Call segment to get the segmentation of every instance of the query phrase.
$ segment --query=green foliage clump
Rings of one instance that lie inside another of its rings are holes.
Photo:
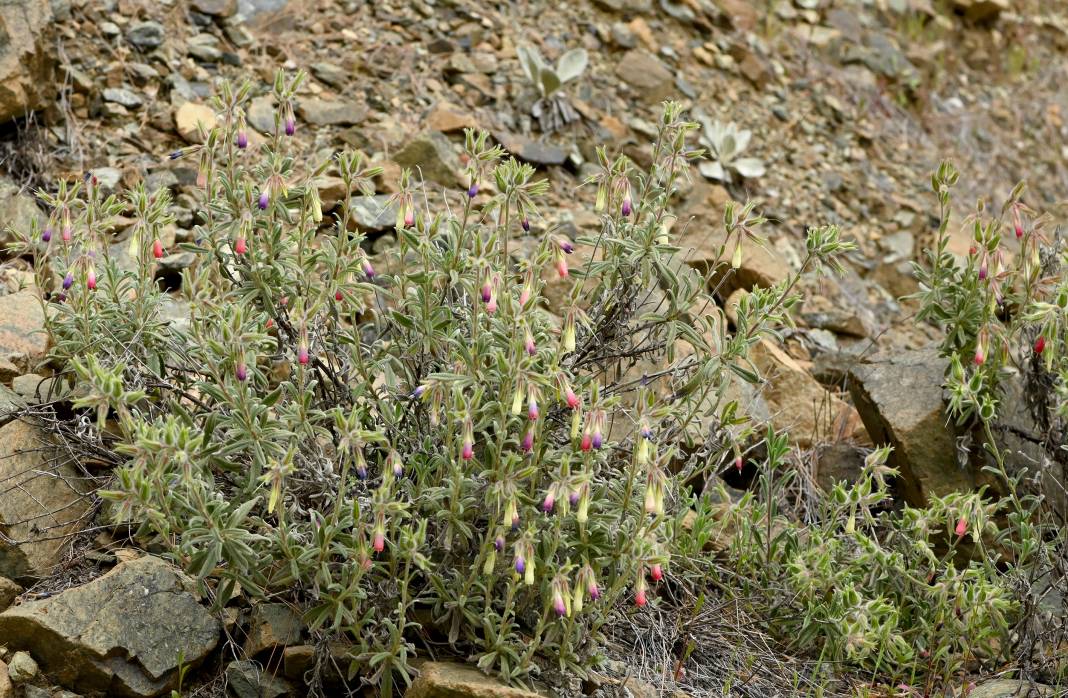
[[[244,123],[250,86],[224,86],[215,101],[219,124],[174,157],[197,161],[201,199],[193,240],[177,246],[196,260],[182,272],[178,306],[157,281],[170,214],[168,193],[134,189],[126,197],[104,196],[92,178],[46,196],[52,211],[48,229],[25,236],[47,308],[55,364],[73,368],[80,383],[76,402],[92,438],[118,454],[114,485],[106,495],[118,520],[135,524],[141,537],[169,551],[222,606],[239,588],[254,597],[284,595],[301,605],[311,630],[351,641],[350,670],[389,694],[397,680],[408,682],[418,641],[435,636],[510,681],[523,682],[547,659],[581,675],[596,661],[603,641],[600,629],[621,600],[656,604],[653,585],[673,563],[687,481],[713,472],[736,451],[749,426],[726,395],[733,381],[756,379],[745,360],[749,347],[787,322],[796,278],[751,295],[733,334],[721,318],[703,276],[676,261],[668,205],[696,152],[686,142],[697,126],[681,119],[679,106],[666,104],[648,171],[599,151],[601,172],[590,179],[602,220],[597,234],[573,240],[540,222],[548,182],[473,131],[466,134],[468,188],[435,201],[405,170],[395,196],[397,247],[373,263],[353,210],[379,171],[354,152],[311,167],[289,154],[297,78],[275,81],[276,132],[259,150],[249,149]],[[829,261],[847,247],[833,227],[812,232],[806,269]],[[721,250],[735,237],[752,236],[760,216],[731,205]],[[344,183],[334,214],[324,216],[321,187],[330,170]],[[131,214],[128,264],[113,243],[117,215]],[[559,306],[547,307],[545,284],[556,286]]]

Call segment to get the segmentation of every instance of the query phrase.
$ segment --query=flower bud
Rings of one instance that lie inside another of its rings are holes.
[[[300,365],[304,366],[309,363],[309,352],[307,346],[302,342],[298,348],[298,361]]]
[[[566,402],[569,408],[573,410],[578,408],[582,402],[577,395],[573,391],[570,387],[565,391],[565,396]]]
[[[258,200],[258,206],[260,210],[267,210],[269,203],[269,195],[267,190],[263,190],[260,194]]]
[[[657,563],[651,566],[650,571],[650,575],[653,580],[658,582],[663,579],[663,571],[661,565]]]
[[[158,260],[164,256],[164,252],[162,244],[160,240],[156,239],[153,243],[152,250],[153,257]]]
[[[243,128],[237,132],[236,142],[239,149],[246,149],[248,145],[248,138],[247,134]]]
[[[531,227],[530,223],[528,218],[524,217],[521,222],[521,227],[525,232],[529,232]]]
[[[72,272],[68,272],[64,278],[62,284],[63,290],[69,290],[72,286],[74,281]]]
[[[517,555],[514,562],[516,572],[521,575],[525,573],[526,569],[526,565],[524,557],[521,555]]]
[[[571,506],[575,506],[579,503],[580,499],[580,492],[576,490],[570,492],[568,498],[569,503]]]
[[[543,512],[547,514],[551,513],[553,511],[555,504],[555,498],[554,493],[551,488],[546,495],[544,499],[541,507]]]
[[[86,282],[88,290],[96,290],[97,281],[95,272],[91,267],[87,273],[87,278]]]
[[[362,263],[362,269],[365,274],[369,280],[373,280],[376,273],[369,259],[365,258]]]
[[[234,248],[234,252],[239,255],[244,255],[247,251],[247,243],[245,237],[238,237],[235,241]]]
[[[405,210],[403,222],[405,227],[412,227],[415,222],[415,216],[414,211],[410,208]]]
[[[380,553],[383,552],[385,544],[385,538],[384,533],[376,531],[373,536],[373,548],[376,553]]]
[[[646,606],[647,602],[646,590],[643,588],[639,588],[635,594],[635,604],[640,608]]]
[[[965,517],[961,516],[958,520],[955,527],[954,531],[957,537],[960,538],[964,536],[967,532],[967,522]]]
[[[580,444],[581,451],[589,451],[592,446],[592,437],[588,431],[583,434]]]
[[[523,452],[527,453],[532,452],[534,440],[534,428],[532,424],[527,430],[522,440],[521,447]]]
[[[742,261],[742,254],[743,252],[741,243],[739,240],[735,246],[732,256],[731,265],[732,269],[736,270],[740,268]]]
[[[52,235],[52,230],[50,227],[46,227],[43,231],[41,237],[42,241],[46,243],[50,242]]]
[[[553,595],[553,607],[558,616],[562,617],[566,615],[567,609],[562,595],[558,592]]]
[[[537,349],[533,335],[528,331],[526,336],[525,345],[525,349],[529,356],[533,356],[537,353]]]
[[[629,217],[632,211],[632,202],[629,193],[623,197],[621,208],[621,213],[623,217]]]
[[[471,460],[473,457],[473,444],[469,441],[465,440],[462,447],[462,451],[461,455],[463,460]]]
[[[981,281],[986,279],[988,274],[988,264],[986,259],[984,258],[980,265],[978,272],[978,277]]]
[[[494,543],[494,547],[497,552],[502,552],[505,544],[504,536],[498,535],[495,539]]]
[[[244,382],[247,377],[247,369],[246,365],[243,361],[239,361],[235,368],[235,375],[238,381]]]
[[[1040,335],[1035,339],[1034,345],[1034,350],[1035,354],[1041,355],[1045,348],[1045,340],[1044,336]]]
[[[291,107],[288,110],[284,121],[284,131],[287,136],[292,136],[295,134],[296,126],[295,116],[293,115]]]
[[[62,233],[61,238],[64,243],[69,243],[72,238],[72,228],[69,223],[62,228]]]
[[[528,395],[528,419],[535,422],[539,417],[539,410],[536,397],[532,388]]]
[[[742,473],[744,462],[742,456],[738,455],[734,461],[734,466],[738,473]]]
[[[343,300],[343,294],[342,292],[339,288],[335,293],[334,295],[335,301],[340,302]]]
[[[477,182],[472,182],[467,192],[468,198],[472,199],[476,197],[479,191],[479,186]]]
[[[557,244],[560,250],[567,254],[572,254],[574,250],[574,245],[568,240],[564,238],[557,238]]]

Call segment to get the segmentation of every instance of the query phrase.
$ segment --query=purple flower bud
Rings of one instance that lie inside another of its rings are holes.
[[[236,378],[240,381],[245,381],[247,377],[247,366],[243,363],[239,363],[236,367],[235,372]]]
[[[183,156],[183,151],[180,150],[172,152],[169,156],[169,159],[174,160],[178,159]]]
[[[593,433],[592,438],[592,447],[595,449],[600,449],[602,446],[603,440],[601,432],[598,430]]]
[[[478,194],[479,190],[479,186],[477,182],[473,182],[470,186],[467,193],[469,198],[473,199]]]
[[[41,237],[42,241],[46,243],[50,242],[52,235],[52,231],[50,227],[46,227],[43,231]]]
[[[563,598],[558,593],[554,599],[554,609],[558,616],[562,616],[566,615],[566,606]]]
[[[62,284],[64,290],[68,290],[72,287],[73,283],[73,274],[70,272],[68,272],[63,281]]]
[[[364,260],[362,267],[363,270],[368,279],[373,279],[376,274],[375,270],[369,260]]]
[[[571,506],[575,506],[579,503],[580,497],[580,493],[577,491],[573,491],[569,493],[569,502]]]
[[[412,399],[418,399],[422,397],[426,389],[426,385],[420,385],[415,388],[415,390],[411,394]]]
[[[542,508],[543,512],[547,514],[552,512],[554,508],[555,504],[555,498],[551,492],[546,495],[546,496],[542,504]]]
[[[529,232],[530,230],[530,224],[529,219],[525,218],[524,218],[521,223],[522,227],[525,232]]]
[[[630,197],[626,196],[622,201],[621,212],[622,216],[627,217],[631,214],[632,210],[632,203]]]
[[[512,518],[511,527],[513,532],[518,530],[520,523],[520,518],[517,512]]]
[[[368,473],[365,465],[361,462],[357,467],[356,472],[358,477],[361,481],[366,480]]]
[[[238,148],[243,149],[247,148],[248,144],[248,138],[247,133],[243,130],[238,132],[236,141]]]
[[[640,431],[642,437],[647,440],[652,440],[652,433],[651,429],[647,426],[643,426]]]
[[[536,421],[539,417],[539,411],[538,406],[536,401],[533,397],[529,400],[528,411],[528,418],[532,421]]]
[[[498,536],[495,538],[494,545],[496,552],[500,552],[504,549],[505,541],[502,536]]]
[[[394,476],[400,478],[403,474],[403,467],[399,459],[394,459],[393,466],[393,472]]]
[[[260,210],[266,210],[268,206],[269,202],[269,197],[268,192],[265,190],[261,192],[259,197],[258,204]]]
[[[591,582],[588,588],[588,592],[590,596],[594,601],[600,598],[601,592],[598,585],[594,582]]]
[[[522,451],[528,453],[532,451],[534,438],[533,430],[531,429],[526,432],[522,441],[521,445]]]
[[[65,292],[60,292],[57,296],[57,302],[61,303],[65,301],[67,297]]]
[[[285,133],[288,136],[294,136],[296,127],[295,118],[291,115],[286,117],[284,125]]]
[[[489,282],[485,282],[481,289],[481,297],[483,302],[487,303],[491,300],[492,296],[492,288]]]
[[[515,569],[518,574],[524,574],[526,567],[524,558],[521,556],[517,556],[515,562]]]
[[[574,246],[569,240],[561,239],[558,241],[558,245],[562,251],[563,251],[567,254],[572,254],[574,250]]]

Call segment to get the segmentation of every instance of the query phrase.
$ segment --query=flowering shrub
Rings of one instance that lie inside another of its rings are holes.
[[[374,263],[354,222],[354,200],[380,171],[352,152],[310,167],[288,154],[294,130],[293,98],[303,76],[278,77],[276,131],[258,151],[249,147],[244,111],[251,87],[224,85],[216,101],[219,124],[172,158],[197,161],[201,205],[193,241],[177,247],[196,259],[182,274],[180,314],[157,282],[170,215],[168,193],[134,189],[124,199],[103,195],[94,178],[42,195],[51,209],[48,226],[24,236],[47,311],[55,364],[75,370],[82,438],[117,452],[114,487],[106,493],[116,515],[172,554],[222,605],[240,588],[251,596],[287,595],[304,607],[310,628],[351,640],[351,672],[390,694],[397,679],[408,682],[419,633],[437,633],[488,671],[520,683],[547,658],[580,675],[596,660],[602,623],[622,599],[639,608],[656,602],[656,585],[673,565],[670,529],[689,480],[736,458],[745,424],[727,395],[732,381],[756,379],[745,359],[749,347],[787,322],[796,279],[749,295],[731,334],[707,290],[711,275],[740,266],[738,255],[701,275],[676,261],[668,205],[694,157],[686,142],[696,127],[666,103],[647,172],[600,150],[600,173],[590,179],[602,221],[597,235],[574,240],[540,221],[547,181],[475,132],[465,134],[467,188],[436,201],[405,171],[395,196],[397,247]],[[832,227],[810,232],[805,270],[830,262],[847,246]],[[727,207],[722,249],[763,222],[751,205]],[[118,213],[131,213],[131,265],[123,266],[111,243]],[[332,168],[345,190],[334,212],[324,216],[320,187]],[[544,284],[563,285],[562,306],[546,307]]]

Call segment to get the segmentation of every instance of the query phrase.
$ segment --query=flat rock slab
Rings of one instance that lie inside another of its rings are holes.
[[[159,557],[147,556],[123,563],[93,582],[61,592],[53,597],[21,604],[0,614],[0,640],[12,649],[29,651],[56,680],[67,687],[81,691],[104,691],[107,695],[144,697],[161,695],[172,687],[180,654],[187,665],[195,666],[218,644],[220,625],[194,597],[192,581]]]
[[[67,542],[66,537],[86,527],[85,516],[91,504],[86,494],[91,488],[84,478],[63,458],[46,433],[34,425],[21,421],[13,421],[0,428],[0,528],[8,539],[0,542],[0,574],[15,580],[25,580],[47,575],[62,557]]]
[[[510,687],[470,666],[464,664],[448,662],[426,662],[419,669],[420,673],[405,694],[405,698],[540,698],[539,694],[527,690]]]

